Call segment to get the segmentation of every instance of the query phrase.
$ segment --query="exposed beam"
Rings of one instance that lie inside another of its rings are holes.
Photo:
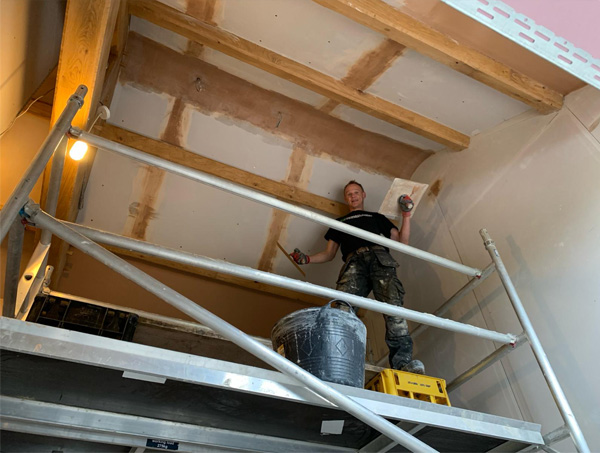
[[[68,0],[58,69],[51,124],[54,123],[62,111],[68,99],[78,85],[83,84],[88,87],[88,93],[84,105],[77,114],[72,124],[85,129],[95,111],[102,90],[111,41],[119,6],[121,0]],[[71,160],[66,160],[57,214],[58,218],[71,219],[76,212],[77,202],[73,203],[73,198],[77,199],[79,194],[75,191],[78,172],[78,164]]]
[[[130,17],[126,1],[121,1],[118,10],[116,22],[112,39],[105,78],[100,99],[101,104],[107,105],[111,102],[118,79],[128,35]]]
[[[48,104],[52,104],[53,100],[53,94],[51,94],[55,89],[58,71],[58,65],[51,70],[37,89],[31,97],[32,99],[36,99],[41,96],[40,101]]]
[[[326,300],[318,297],[287,289],[278,287],[263,283],[200,268],[175,262],[161,258],[154,257],[146,254],[113,246],[103,245],[107,250],[118,255],[129,257],[151,263],[160,265],[174,270],[187,272],[192,274],[249,289],[279,296],[303,302],[312,306],[323,306]]]
[[[468,136],[423,116],[375,96],[347,86],[341,81],[329,76],[226,31],[200,21],[155,0],[130,0],[129,5],[132,14],[172,31],[201,44],[205,45],[318,93],[344,104],[443,144],[452,149],[461,150],[469,146]]]
[[[205,115],[220,116],[254,126],[270,135],[281,138],[292,146],[301,146],[310,155],[349,162],[352,166],[390,177],[409,178],[420,164],[434,153],[395,140],[386,136],[364,130],[352,124],[324,113],[310,105],[255,85],[192,56],[183,55],[156,42],[132,32],[128,37],[127,54],[119,79],[122,83],[140,87],[144,90],[164,93],[176,99],[182,99],[191,107]],[[201,78],[202,88],[194,82]]]
[[[94,132],[105,138],[143,151],[149,154],[216,176],[277,197],[285,201],[289,201],[327,213],[337,217],[347,213],[346,205],[311,193],[293,186],[266,178],[207,158],[173,145],[146,137],[109,124],[94,127]]]
[[[52,102],[53,97],[52,93],[55,88],[57,76],[58,66],[52,69],[33,94],[24,109],[28,107],[28,113],[50,119],[52,112]]]
[[[50,119],[52,114],[52,105],[45,103],[40,100],[29,106],[28,113],[45,118]]]
[[[69,0],[67,4],[58,68],[51,123],[55,122],[65,106],[70,96],[81,83],[89,88],[84,104],[72,122],[75,127],[86,128],[96,110],[102,90],[111,41],[121,0]],[[76,162],[68,158],[64,168],[56,216],[61,219],[74,220],[77,214],[80,191],[84,178],[84,172]],[[66,245],[60,241],[54,241],[49,260],[55,267],[55,281],[59,278],[65,263]],[[50,164],[45,171],[42,189],[42,201],[46,199],[50,169]]]
[[[554,112],[562,107],[563,96],[559,93],[495,60],[473,49],[461,45],[452,39],[411,17],[381,0],[312,0],[317,3],[341,14],[427,56],[533,107],[542,113]]]

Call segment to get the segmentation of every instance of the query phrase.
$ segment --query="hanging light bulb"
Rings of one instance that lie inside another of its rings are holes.
[[[82,159],[86,153],[88,148],[88,145],[84,142],[79,140],[75,142],[75,143],[71,148],[69,154],[72,159],[76,161],[78,161]]]

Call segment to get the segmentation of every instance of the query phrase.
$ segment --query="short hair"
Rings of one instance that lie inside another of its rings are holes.
[[[364,192],[364,189],[362,185],[356,181],[354,180],[350,180],[344,187],[343,192],[345,193],[346,188],[350,185],[356,185],[360,187],[363,192]]]

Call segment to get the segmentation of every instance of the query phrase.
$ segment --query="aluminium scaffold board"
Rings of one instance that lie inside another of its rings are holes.
[[[20,432],[32,438],[91,442],[129,451],[131,447],[166,449],[181,451],[355,451],[381,440],[378,432],[327,402],[292,379],[275,371],[132,343],[0,317],[1,373],[2,380],[0,412],[5,440],[17,438]],[[539,425],[506,418],[333,384],[335,388],[377,413],[409,430],[420,425],[414,436],[440,451],[518,451],[526,446],[543,443]],[[344,428],[341,434],[326,433],[337,428]],[[391,451],[406,451],[397,445]]]

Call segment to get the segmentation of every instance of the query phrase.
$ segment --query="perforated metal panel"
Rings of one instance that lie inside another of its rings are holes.
[[[536,23],[531,18],[519,13],[501,1],[497,0],[442,0],[443,2],[492,29],[593,86],[600,89],[600,60],[593,57],[587,52],[578,48],[568,41],[555,35],[552,31]]]

